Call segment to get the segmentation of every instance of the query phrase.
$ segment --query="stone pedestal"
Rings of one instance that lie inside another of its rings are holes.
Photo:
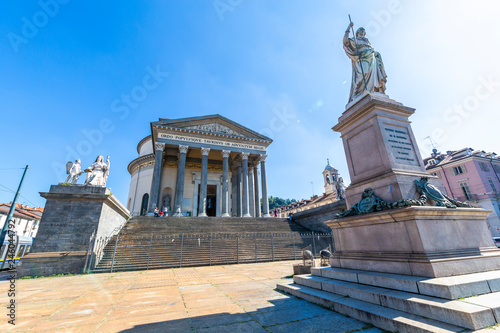
[[[425,206],[421,207],[411,207],[361,215],[332,220],[325,222],[333,231],[335,251],[329,261],[332,267],[427,277],[444,277],[496,270],[500,270],[500,251],[495,246],[485,221],[490,211],[473,208],[460,208],[452,209],[441,207]]]
[[[26,276],[40,276],[54,274],[79,273],[83,270],[91,236],[94,234],[97,239],[102,239],[117,234],[119,230],[130,217],[129,211],[105,187],[76,185],[67,186],[59,185],[52,185],[49,192],[40,192],[41,196],[47,200],[37,235],[30,254],[22,258],[22,265],[18,267],[19,277]]]
[[[365,188],[371,187],[378,196],[387,201],[397,201],[401,199],[416,199],[418,195],[415,185],[414,180],[424,176],[431,178],[429,182],[438,187],[442,187],[438,180],[429,175],[426,171],[413,133],[410,124],[409,118],[415,110],[378,93],[368,94],[351,103],[339,119],[338,124],[334,126],[333,130],[341,133],[350,174],[351,184],[346,190],[346,200],[348,208],[359,201]]]

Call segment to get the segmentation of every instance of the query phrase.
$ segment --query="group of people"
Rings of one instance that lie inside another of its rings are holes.
[[[157,217],[167,217],[168,215],[168,209],[165,205],[162,210],[163,211],[159,211],[158,207],[155,207],[154,212],[154,216]]]

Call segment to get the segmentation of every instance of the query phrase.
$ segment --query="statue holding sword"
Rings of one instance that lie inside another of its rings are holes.
[[[369,93],[376,92],[385,94],[387,73],[386,74],[382,59],[380,54],[374,50],[366,36],[365,29],[361,27],[354,33],[352,20],[344,33],[343,46],[346,53],[352,62],[352,79],[349,102],[351,102],[366,91]],[[353,38],[349,38],[349,35],[352,30]]]

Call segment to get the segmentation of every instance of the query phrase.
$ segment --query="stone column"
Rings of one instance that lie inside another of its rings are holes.
[[[242,183],[241,169],[241,165],[239,165],[236,167],[237,179],[237,215],[238,217],[242,217],[242,188],[241,181]]]
[[[182,210],[184,190],[184,181],[185,173],[186,157],[189,146],[185,145],[179,145],[179,152],[177,172],[177,176],[175,192],[175,196],[174,215],[178,208]]]
[[[242,199],[243,217],[251,217],[250,213],[249,212],[249,199],[248,178],[248,159],[249,153],[242,153]]]
[[[228,199],[229,201],[229,164],[228,160],[229,160],[230,151],[228,150],[222,150],[223,162],[223,177],[222,200],[222,217],[229,217],[228,208],[229,204]]]
[[[149,212],[153,212],[158,205],[159,201],[161,186],[161,178],[162,168],[163,152],[165,147],[165,143],[155,142],[155,160],[152,180],[150,193]],[[160,211],[162,207],[158,207]]]
[[[231,182],[231,190],[232,194],[231,199],[231,216],[237,216],[238,194],[237,196],[238,190],[237,181],[238,183],[237,172],[236,168],[232,163],[231,173],[232,171]]]
[[[254,173],[253,171],[254,167],[250,165],[249,167],[248,176],[249,200],[249,213],[253,218],[255,215],[255,210],[254,191]]]
[[[207,187],[208,165],[208,155],[211,148],[201,148],[202,157],[201,170],[201,179],[199,201],[199,205],[198,209],[199,213],[198,216],[205,217],[207,216],[206,212],[207,196]]]
[[[263,213],[263,217],[270,217],[269,212],[269,205],[267,189],[267,184],[266,165],[266,161],[267,155],[263,154],[264,155],[260,155],[261,173],[262,193]]]
[[[261,217],[261,212],[259,184],[259,177],[258,162],[254,167],[253,172],[254,170],[254,187],[255,185],[254,193],[255,199],[254,197],[255,209],[255,213],[256,211],[255,217]]]

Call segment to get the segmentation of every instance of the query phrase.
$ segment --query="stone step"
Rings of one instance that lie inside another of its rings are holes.
[[[453,324],[472,329],[478,329],[490,326],[496,324],[495,316],[490,308],[460,301],[449,300],[428,296],[355,283],[310,275],[294,275],[294,283],[336,294],[356,299],[394,309]]]
[[[331,309],[332,310],[370,324],[387,331],[394,332],[436,333],[441,333],[462,332],[464,328],[439,321],[412,314],[363,301],[323,291],[293,283],[294,284],[278,284],[277,289],[286,292],[295,296]]]
[[[208,232],[217,233],[225,233],[248,232],[268,233],[273,232],[280,233],[299,232],[310,233],[310,230],[286,219],[254,218],[247,218],[233,217],[229,218],[215,217],[170,217],[164,218],[146,217],[142,216],[132,218],[125,226],[121,233],[125,235],[130,235],[150,233],[154,234],[163,233],[204,233]]]
[[[314,268],[310,271],[313,275],[374,286],[415,293],[452,300],[477,295],[500,291],[500,271],[494,271],[439,278],[427,278],[395,274],[336,268],[327,267],[325,268]]]

